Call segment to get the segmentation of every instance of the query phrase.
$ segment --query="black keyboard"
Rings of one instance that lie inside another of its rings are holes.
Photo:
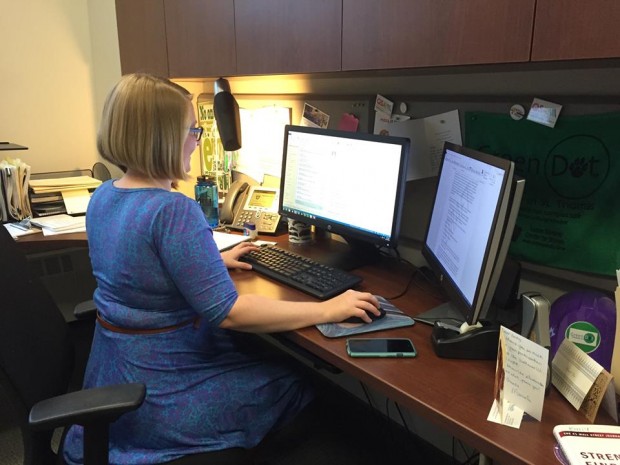
[[[317,262],[297,254],[272,245],[261,247],[258,251],[254,251],[244,256],[242,260],[252,264],[254,271],[274,279],[282,283],[307,293],[322,300],[328,299],[348,289],[352,288],[361,282],[362,278],[341,270]]]

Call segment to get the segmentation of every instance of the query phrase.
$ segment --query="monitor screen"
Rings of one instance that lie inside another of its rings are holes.
[[[511,193],[515,165],[510,161],[446,142],[439,176],[436,194],[422,251],[429,265],[438,277],[451,300],[449,305],[456,309],[465,321],[471,325],[476,324],[484,306],[491,304],[488,296],[494,292],[498,274],[503,266],[506,248],[501,245],[504,240],[510,240],[513,231],[508,231],[507,217],[515,218],[511,212],[514,202]],[[497,262],[501,257],[502,263]]]
[[[396,247],[398,238],[404,196],[409,149],[409,139],[379,135],[288,125],[285,130],[279,213],[284,216],[310,224],[322,229],[342,236],[357,254],[370,253],[380,247]],[[351,268],[344,263],[340,267]]]

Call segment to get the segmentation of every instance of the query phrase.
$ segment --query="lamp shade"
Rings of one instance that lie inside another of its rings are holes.
[[[226,151],[234,151],[241,148],[241,128],[239,112],[239,107],[236,100],[232,94],[227,80],[220,78],[215,82],[214,103],[214,114],[217,124],[217,126],[223,146]]]

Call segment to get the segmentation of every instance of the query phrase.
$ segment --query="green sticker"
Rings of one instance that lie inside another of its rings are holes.
[[[586,353],[592,352],[599,347],[601,340],[600,332],[595,326],[588,322],[582,321],[577,321],[568,326],[565,335],[565,337]]]

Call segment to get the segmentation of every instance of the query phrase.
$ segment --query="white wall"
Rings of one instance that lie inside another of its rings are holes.
[[[80,0],[30,0],[24,1],[0,0],[0,123],[0,139],[28,146],[28,151],[6,152],[1,155],[22,158],[36,172],[90,168],[98,158],[95,145],[96,123],[101,92],[98,87],[108,86],[107,79],[120,77],[120,69],[113,0],[86,1]],[[91,40],[90,6],[96,16],[96,30],[113,39],[103,41]]]
[[[0,152],[0,157],[20,158],[30,165],[34,173],[89,168],[100,159],[96,149],[96,134],[105,97],[121,75],[114,0],[30,0],[24,1],[0,0],[0,135],[0,139],[29,147],[27,151]],[[197,95],[204,91],[203,85],[197,82],[182,83]],[[180,190],[193,197],[193,181],[181,183]],[[200,173],[199,157],[196,153],[193,158],[192,177]],[[120,175],[120,170],[108,165],[114,176]]]

